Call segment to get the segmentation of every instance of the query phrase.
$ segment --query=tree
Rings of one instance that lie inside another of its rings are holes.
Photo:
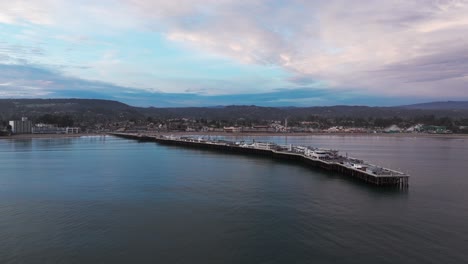
[[[451,118],[447,117],[443,117],[438,120],[437,119],[437,124],[441,126],[446,126],[444,127],[451,128],[453,126],[453,122]]]
[[[37,122],[41,123],[50,124],[54,124],[60,127],[62,127],[73,126],[74,122],[73,118],[69,115],[62,115],[64,116],[58,115],[47,114],[40,116],[37,120]]]

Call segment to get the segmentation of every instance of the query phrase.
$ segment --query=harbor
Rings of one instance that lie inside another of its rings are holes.
[[[409,184],[409,175],[405,173],[369,163],[363,160],[346,156],[340,155],[338,150],[315,148],[308,146],[282,145],[266,142],[250,142],[238,141],[214,140],[201,137],[197,137],[183,136],[179,137],[163,135],[149,135],[133,133],[112,133],[111,135],[124,138],[147,142],[154,142],[165,145],[171,145],[194,148],[221,151],[227,153],[239,153],[271,157],[286,160],[294,160],[302,162],[312,167],[338,173],[344,176],[356,179],[375,186],[384,187],[408,188]]]

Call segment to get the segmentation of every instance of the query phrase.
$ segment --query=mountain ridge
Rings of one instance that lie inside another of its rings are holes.
[[[457,110],[464,109],[468,109],[468,101],[436,101],[434,102],[421,103],[408,105],[399,106],[403,108],[416,109],[452,109]]]
[[[347,105],[325,106],[297,107],[292,106],[286,107],[269,107],[250,105],[234,105],[210,107],[142,107],[132,106],[118,101],[99,99],[82,99],[74,98],[62,99],[0,99],[0,119],[5,120],[18,119],[24,116],[34,119],[40,116],[48,114],[61,115],[72,115],[75,119],[85,121],[89,119],[93,122],[103,122],[150,118],[162,119],[181,118],[224,120],[250,119],[273,120],[281,120],[288,118],[306,119],[316,115],[324,118],[345,117],[366,118],[387,118],[398,117],[407,118],[432,115],[439,117],[468,118],[468,102],[460,101],[432,102],[412,105],[384,107],[374,106]]]

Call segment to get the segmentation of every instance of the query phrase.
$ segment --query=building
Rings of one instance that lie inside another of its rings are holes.
[[[254,148],[259,149],[269,150],[273,148],[275,145],[271,143],[256,142],[252,145],[254,145]]]
[[[384,129],[384,132],[387,133],[399,133],[401,132],[401,128],[400,128],[396,125],[392,125]]]
[[[76,134],[80,133],[80,128],[78,127],[58,127],[57,125],[53,124],[45,124],[39,123],[41,124],[36,124],[32,129],[32,133],[35,134]]]
[[[447,127],[443,126],[442,126],[427,125],[422,127],[422,130],[428,133],[435,134],[448,134],[452,133],[452,131],[447,129]]]
[[[66,127],[65,129],[65,133],[68,134],[76,134],[80,133],[80,128],[78,127]]]
[[[242,128],[240,127],[234,127],[230,126],[232,127],[226,127],[222,128],[224,129],[224,132],[229,133],[237,133],[242,132]]]
[[[52,124],[48,124],[40,123],[39,124],[35,124],[32,128],[32,133],[35,134],[58,134],[63,133],[63,130],[57,127],[57,125]]]
[[[307,148],[304,154],[311,157],[322,160],[325,159],[329,159],[336,158],[338,155],[338,151],[334,150],[320,149],[313,149]]]
[[[31,134],[32,132],[32,123],[33,122],[29,121],[27,117],[22,117],[22,119],[20,120],[15,120],[9,121],[9,126],[10,124],[12,133],[17,134]]]
[[[254,133],[265,132],[276,132],[275,128],[274,127],[264,126],[254,126],[249,128],[247,127],[242,128],[242,132],[250,132]]]

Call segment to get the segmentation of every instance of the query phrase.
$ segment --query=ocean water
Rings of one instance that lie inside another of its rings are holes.
[[[336,148],[344,153],[411,174],[409,190],[379,189],[333,173],[273,159],[159,145],[155,143],[144,143],[107,136],[92,137],[18,140],[0,140],[0,263],[468,263],[468,138],[426,138],[358,136],[264,137],[255,139],[286,144],[297,144]],[[252,137],[244,137],[231,140],[252,140]]]

